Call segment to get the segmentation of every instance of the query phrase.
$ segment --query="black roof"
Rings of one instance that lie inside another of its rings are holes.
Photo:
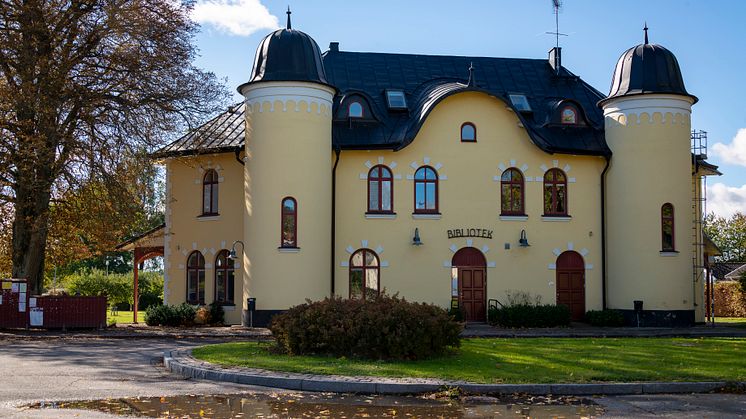
[[[595,105],[604,95],[562,67],[558,76],[546,60],[377,53],[331,51],[324,53],[324,65],[329,82],[340,91],[335,99],[333,134],[333,144],[343,149],[361,149],[384,148],[398,150],[412,142],[430,111],[442,100],[456,93],[471,91],[482,92],[502,100],[515,112],[534,143],[544,151],[576,154],[611,155],[605,140],[603,114]],[[371,107],[371,117],[359,121],[342,118],[337,110],[347,96],[362,96]],[[554,115],[559,103],[564,101],[573,102],[581,111],[585,124],[569,127],[554,123]],[[385,95],[386,89],[400,89],[406,93],[408,111],[388,110]],[[533,112],[517,112],[508,98],[508,94],[524,94],[528,100]],[[468,84],[470,64],[474,67],[474,84]]]
[[[610,99],[625,96],[656,93],[684,95],[692,98],[695,104],[698,99],[687,92],[684,83],[678,62],[675,56],[672,52],[660,45],[648,43],[647,32],[644,43],[629,49],[622,54],[616,65],[608,98],[599,102],[599,106]]]
[[[725,276],[738,269],[745,265],[746,263],[740,262],[720,262],[712,265],[711,267],[712,273],[715,278],[719,280],[725,279]]]
[[[473,91],[485,93],[505,102],[506,106],[514,111],[534,144],[546,152],[559,153],[610,156],[611,152],[605,142],[603,113],[595,104],[605,96],[563,67],[557,75],[547,60],[354,52],[340,52],[336,48],[323,54],[322,68],[326,78],[318,82],[336,87],[332,133],[333,147],[344,149],[386,149],[399,150],[412,142],[430,112],[442,100],[456,93]],[[154,153],[154,157],[229,151],[242,147],[244,137],[243,106],[236,106],[227,112]],[[349,96],[363,97],[370,110],[370,116],[360,120],[351,120],[337,111]],[[571,103],[580,110],[582,123],[572,126],[558,124],[557,110],[565,103]],[[388,89],[404,90],[408,109],[400,110],[388,110],[384,93]],[[508,94],[524,94],[533,111],[524,113],[515,109]],[[468,83],[470,65],[474,68],[474,83]],[[252,82],[267,80],[266,67],[261,80],[256,79],[256,66]],[[260,46],[259,57],[264,47]]]

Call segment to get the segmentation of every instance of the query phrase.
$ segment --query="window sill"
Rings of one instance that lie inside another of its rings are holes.
[[[298,247],[278,247],[278,252],[283,253],[296,253],[300,252],[301,249]]]
[[[365,218],[368,219],[395,219],[397,214],[395,213],[365,213]]]
[[[572,220],[572,216],[552,216],[544,215],[541,217],[542,221],[555,222],[568,222]]]
[[[660,251],[659,253],[661,257],[675,257],[679,255],[679,252],[677,251]]]
[[[528,220],[528,216],[526,215],[500,215],[498,220],[505,221],[526,221]]]
[[[412,216],[413,219],[428,219],[437,220],[441,219],[442,215],[443,214],[437,213],[413,213]]]
[[[201,215],[197,217],[197,220],[200,221],[212,221],[221,219],[219,214],[210,214],[208,215]]]

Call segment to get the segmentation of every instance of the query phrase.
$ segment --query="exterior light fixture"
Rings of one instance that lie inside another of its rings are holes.
[[[527,236],[525,229],[523,229],[520,234],[520,236],[519,243],[520,247],[528,247],[531,245],[528,243]]]
[[[412,245],[417,246],[419,246],[423,244],[420,237],[418,228],[415,228],[415,231],[414,236],[412,240]]]
[[[238,240],[233,243],[231,251],[229,253],[228,257],[229,259],[234,260],[238,259],[238,257],[236,251],[236,244],[240,243],[242,248],[242,254],[244,249],[244,244],[242,241]]]

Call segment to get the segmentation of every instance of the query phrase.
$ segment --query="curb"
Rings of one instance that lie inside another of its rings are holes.
[[[559,384],[482,384],[429,379],[390,379],[375,377],[360,378],[356,377],[315,375],[277,372],[257,369],[237,368],[225,368],[192,358],[190,350],[182,351],[164,351],[163,362],[167,370],[182,377],[269,387],[291,390],[326,392],[375,394],[416,394],[439,391],[446,387],[458,387],[469,393],[490,394],[504,394],[523,393],[533,395],[544,395],[548,394],[581,396],[598,395],[669,394],[676,393],[705,393],[724,388],[728,383],[724,381],[710,382],[657,382],[623,383]]]
[[[70,333],[72,334],[40,335],[6,334],[0,334],[0,341],[5,340],[47,340],[70,339],[96,339],[107,340],[114,339],[118,340],[123,339],[210,339],[216,340],[223,339],[236,339],[269,340],[273,338],[267,335],[219,334],[164,334],[160,335],[144,334],[109,335],[103,334],[91,335]]]

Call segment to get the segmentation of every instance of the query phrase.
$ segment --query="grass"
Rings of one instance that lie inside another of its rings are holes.
[[[447,355],[432,359],[417,361],[375,361],[319,356],[291,356],[271,354],[268,350],[272,343],[247,342],[229,343],[194,348],[193,354],[196,358],[225,366],[242,366],[289,372],[364,376],[436,378],[484,383],[571,383],[649,381],[693,381],[746,380],[746,339],[721,338],[521,338],[517,339],[463,339],[461,348]]]
[[[746,318],[742,317],[715,317],[715,323],[721,323],[726,324],[730,326],[742,328],[746,328]]]
[[[118,311],[117,315],[112,315],[111,310],[107,310],[107,324],[118,323],[123,323],[128,324],[133,323],[133,311]],[[145,315],[144,311],[138,310],[138,322],[144,323],[145,319]]]

